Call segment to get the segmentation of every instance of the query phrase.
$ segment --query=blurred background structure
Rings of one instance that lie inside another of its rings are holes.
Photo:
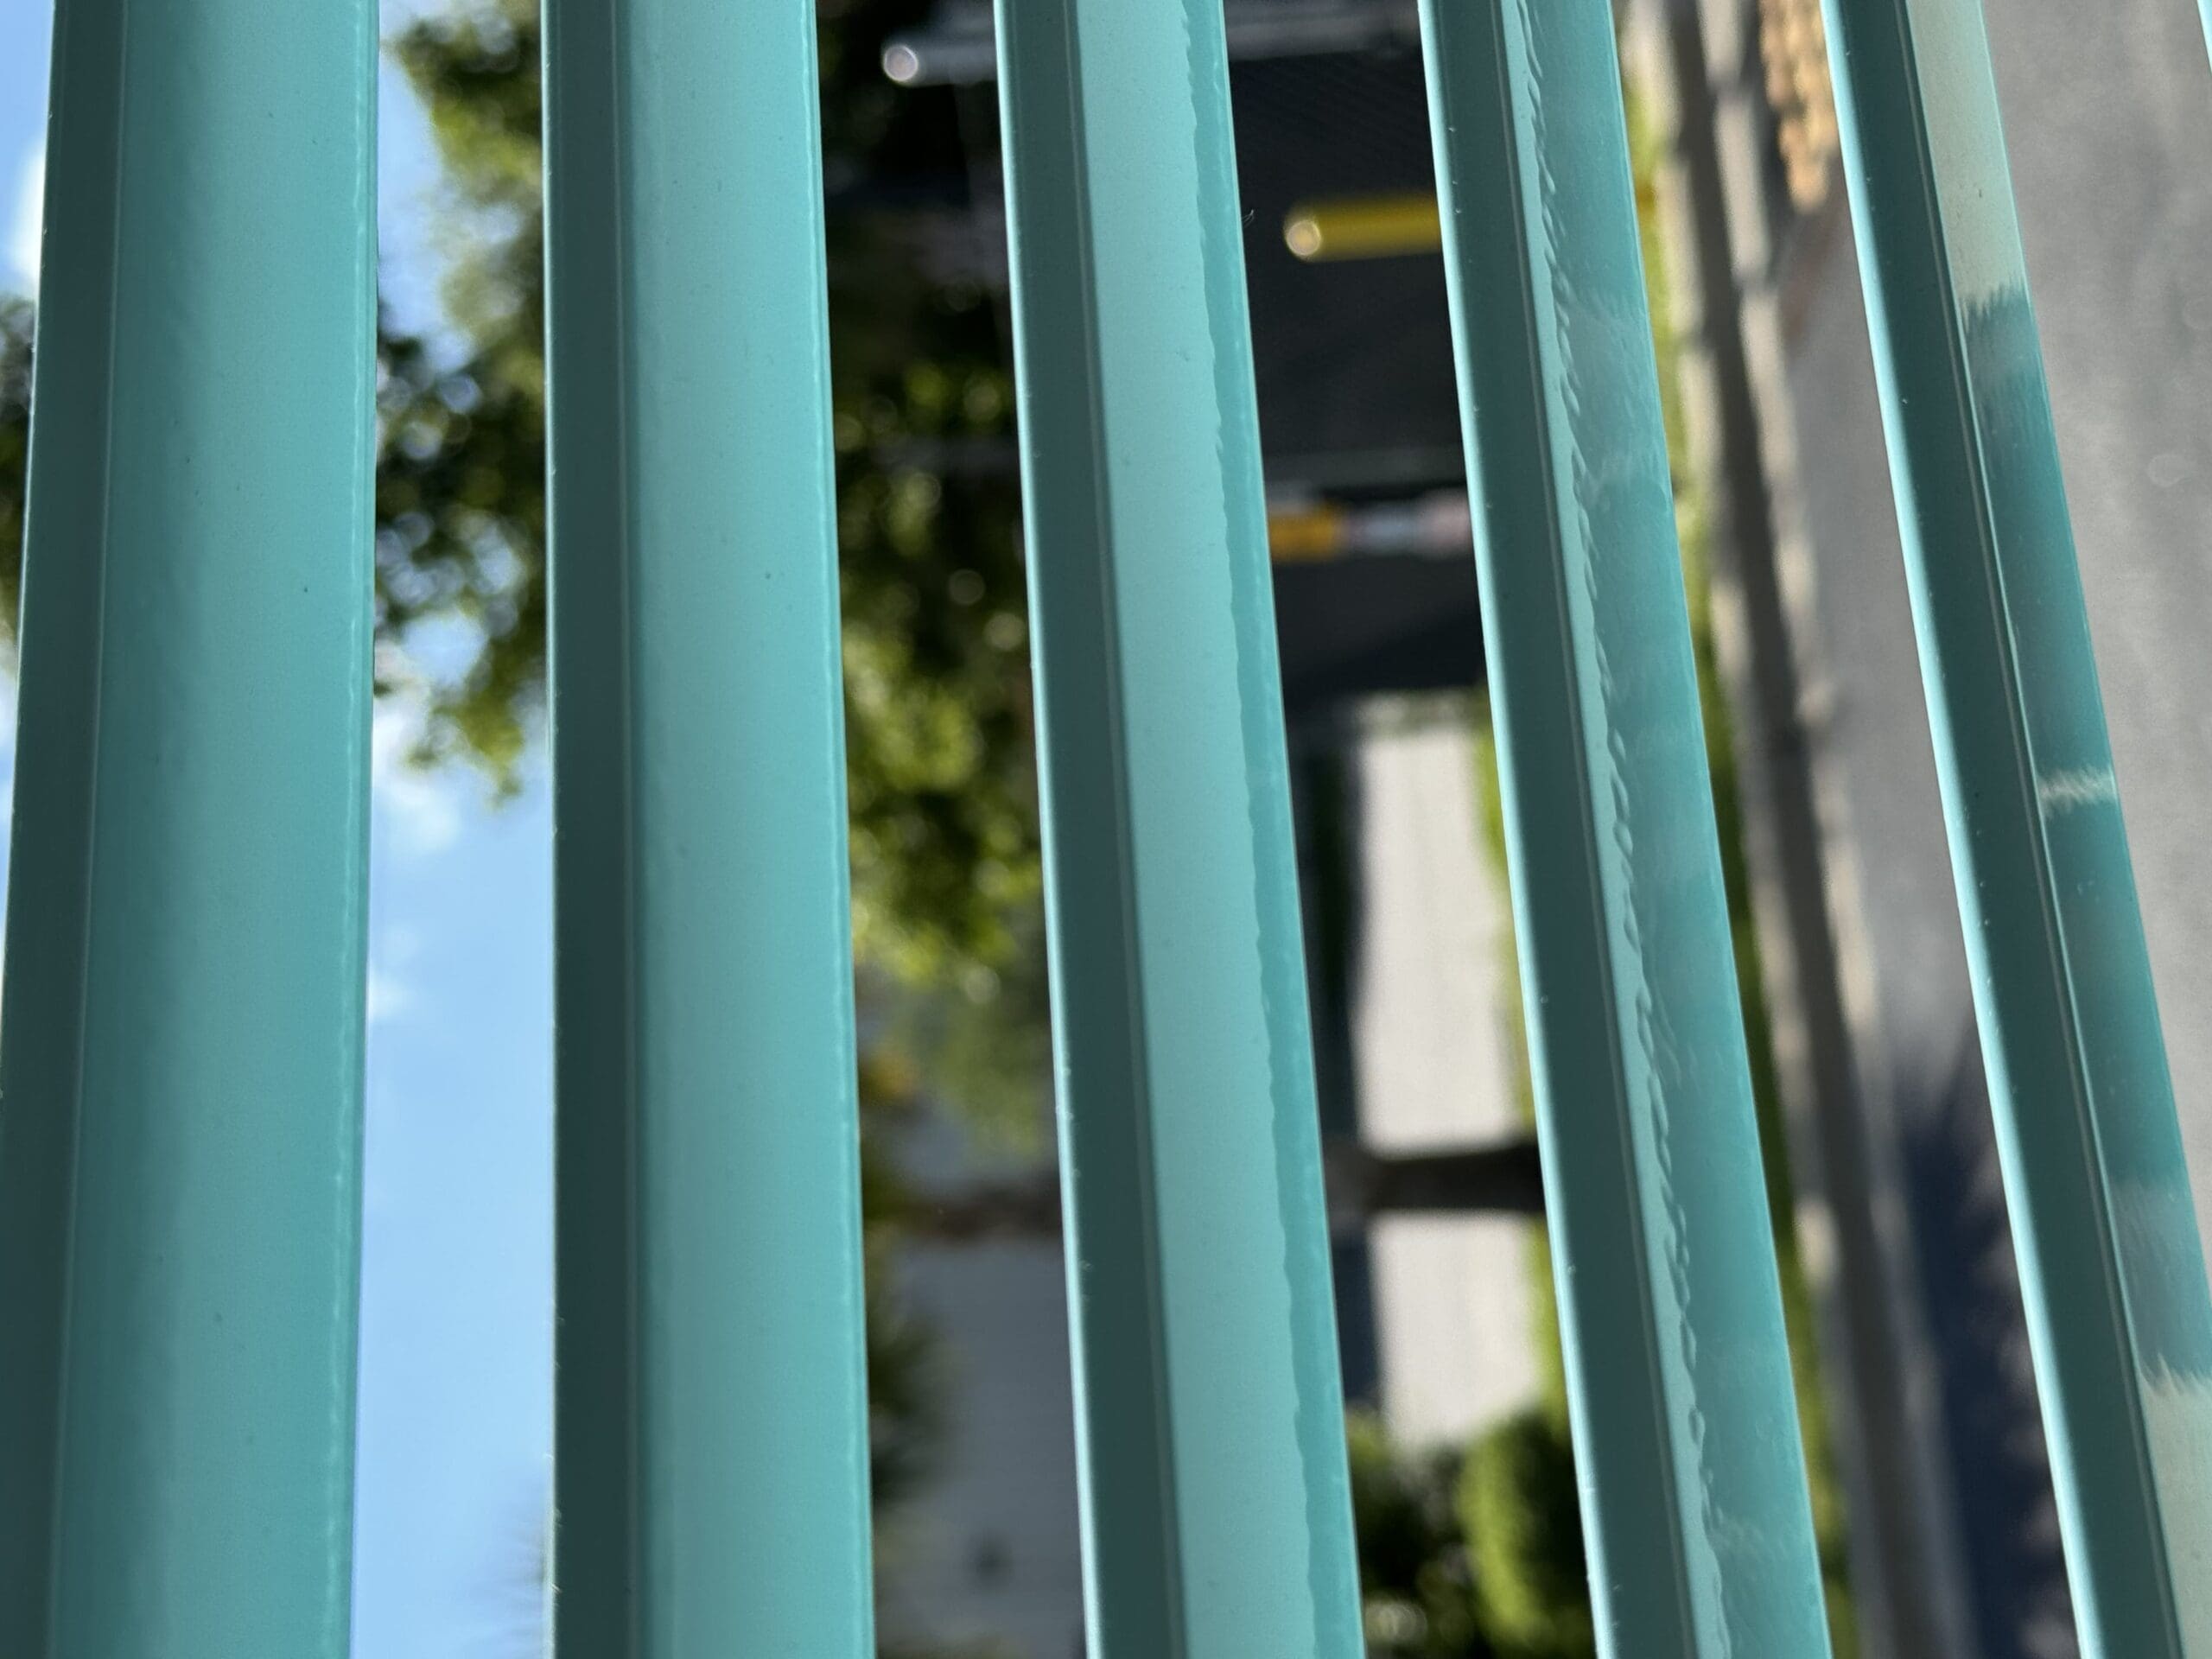
[[[1871,1659],[2057,1659],[2076,1651],[1950,877],[1838,155],[1818,0],[1627,0],[1618,10],[1693,623],[1821,1554],[1838,1651]],[[1482,651],[1416,20],[1410,0],[1225,0],[1370,1651],[1399,1659],[1570,1659],[1592,1651],[1484,698]],[[1006,272],[989,7],[980,0],[821,0],[885,1651],[939,1659],[1071,1659],[1082,1648],[1065,1307],[1051,1128]],[[386,128],[418,195],[387,241],[379,541],[378,968],[356,1619],[361,1659],[536,1652],[548,1366],[543,701],[544,601],[537,31],[529,0],[426,0],[392,9]],[[2212,1217],[2212,86],[2185,0],[1986,0],[2062,451],[2200,1217]],[[0,556],[12,616],[33,304],[0,296]],[[8,143],[29,143],[48,0],[0,0]]]

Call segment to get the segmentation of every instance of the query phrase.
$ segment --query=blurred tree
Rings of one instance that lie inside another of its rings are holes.
[[[10,630],[18,608],[22,548],[24,531],[23,487],[28,451],[33,310],[29,300],[0,294],[0,618]]]
[[[1472,1577],[1478,1593],[1478,1627],[1500,1659],[1594,1659],[1597,1651],[1564,1395],[1548,1394],[1541,1402],[1479,1435],[1467,1455],[1456,1492],[1460,1524],[1469,1542]]]
[[[834,0],[822,8],[821,61],[826,175],[832,184],[831,312],[856,925],[863,959],[903,980],[961,982],[981,1001],[1014,951],[1038,886],[1028,683],[1014,479],[989,472],[947,474],[917,460],[1009,433],[1013,404],[998,320],[981,287],[935,281],[916,247],[912,218],[894,210],[903,185],[965,181],[951,93],[901,93],[878,68],[883,37],[921,12],[920,0]],[[543,328],[538,27],[531,0],[467,0],[407,27],[391,48],[431,115],[457,224],[445,294],[457,342],[385,330],[378,569],[382,687],[406,689],[427,707],[422,758],[463,757],[507,780],[542,703],[544,682]]]
[[[1497,1659],[1497,1652],[1483,1638],[1483,1621],[1455,1488],[1461,1477],[1461,1458],[1451,1449],[1423,1454],[1404,1452],[1392,1446],[1378,1417],[1356,1410],[1348,1418],[1348,1445],[1365,1627],[1370,1659]]]
[[[981,1001],[1034,931],[1021,925],[1039,885],[1016,480],[1002,467],[947,472],[931,462],[1007,436],[1013,401],[999,320],[980,284],[936,279],[918,245],[919,221],[900,201],[964,190],[964,164],[950,92],[897,90],[877,67],[884,36],[922,15],[925,0],[824,0],[820,55],[827,177],[832,185],[831,299],[855,912],[863,959],[906,982],[958,984]],[[420,710],[415,760],[467,761],[500,788],[511,785],[544,703],[546,607],[539,34],[535,0],[461,0],[410,24],[389,45],[428,110],[445,170],[448,327],[412,334],[386,315],[379,332],[379,451],[376,557],[378,692]],[[19,571],[32,327],[29,302],[0,299],[0,596],[12,623]]]

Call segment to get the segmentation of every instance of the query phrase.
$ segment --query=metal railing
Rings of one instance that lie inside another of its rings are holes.
[[[338,1655],[346,1643],[359,1226],[372,501],[375,9],[369,0],[67,0],[59,7],[0,1089],[0,1653],[161,1659]],[[559,1650],[575,1655],[859,1656],[873,1649],[850,963],[814,10],[804,0],[547,0],[551,519],[559,968]],[[1362,1649],[1220,0],[999,0],[996,40],[1009,194],[1091,1650],[1107,1659],[1348,1659]],[[1421,10],[1539,1119],[1596,1614],[1608,1655],[1796,1659],[1827,1650],[1705,760],[1608,0],[1426,0]],[[1857,219],[1901,517],[2085,1651],[2107,1659],[2212,1653],[2212,1325],[2018,245],[1977,0],[1828,0]]]

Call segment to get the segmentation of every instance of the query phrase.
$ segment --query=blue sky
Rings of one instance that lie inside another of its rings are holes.
[[[519,799],[494,809],[468,779],[422,777],[399,764],[408,734],[404,710],[378,715],[371,899],[371,1012],[355,1605],[355,1659],[509,1659],[537,1652],[535,1572],[550,1475],[550,820],[542,756]],[[51,0],[0,0],[0,288],[30,288],[37,220],[34,181],[42,148]],[[387,70],[381,111],[380,193],[387,289],[406,321],[429,321],[438,279],[426,225],[436,175],[423,116],[404,84]],[[13,784],[13,687],[0,687],[0,790]],[[387,28],[416,7],[385,0]]]

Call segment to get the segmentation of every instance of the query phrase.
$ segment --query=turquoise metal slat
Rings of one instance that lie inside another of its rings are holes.
[[[7,952],[0,1121],[0,1652],[142,1659],[340,1658],[347,1650],[359,1205],[371,601],[375,7],[367,1],[198,0],[186,6],[66,0],[57,8]]]
[[[1091,1651],[1099,1659],[1352,1659],[1362,1649],[1231,132],[1220,0],[1000,0],[999,24],[1049,891],[1048,897]]]
[[[1961,912],[2084,1653],[2114,1659],[2212,1654],[2212,1315],[2096,677],[1980,10],[1974,0],[1827,0],[1854,219]]]
[[[812,6],[803,0],[550,0],[547,48],[558,1030],[557,1646],[562,1655],[676,1659],[710,1654],[872,1656],[862,1280],[822,186]]]
[[[1828,1649],[1724,894],[1638,245],[1611,13],[1607,0],[1423,0],[1422,17],[1516,921],[1594,1605],[1604,1652],[1622,1656],[1825,1656]]]

